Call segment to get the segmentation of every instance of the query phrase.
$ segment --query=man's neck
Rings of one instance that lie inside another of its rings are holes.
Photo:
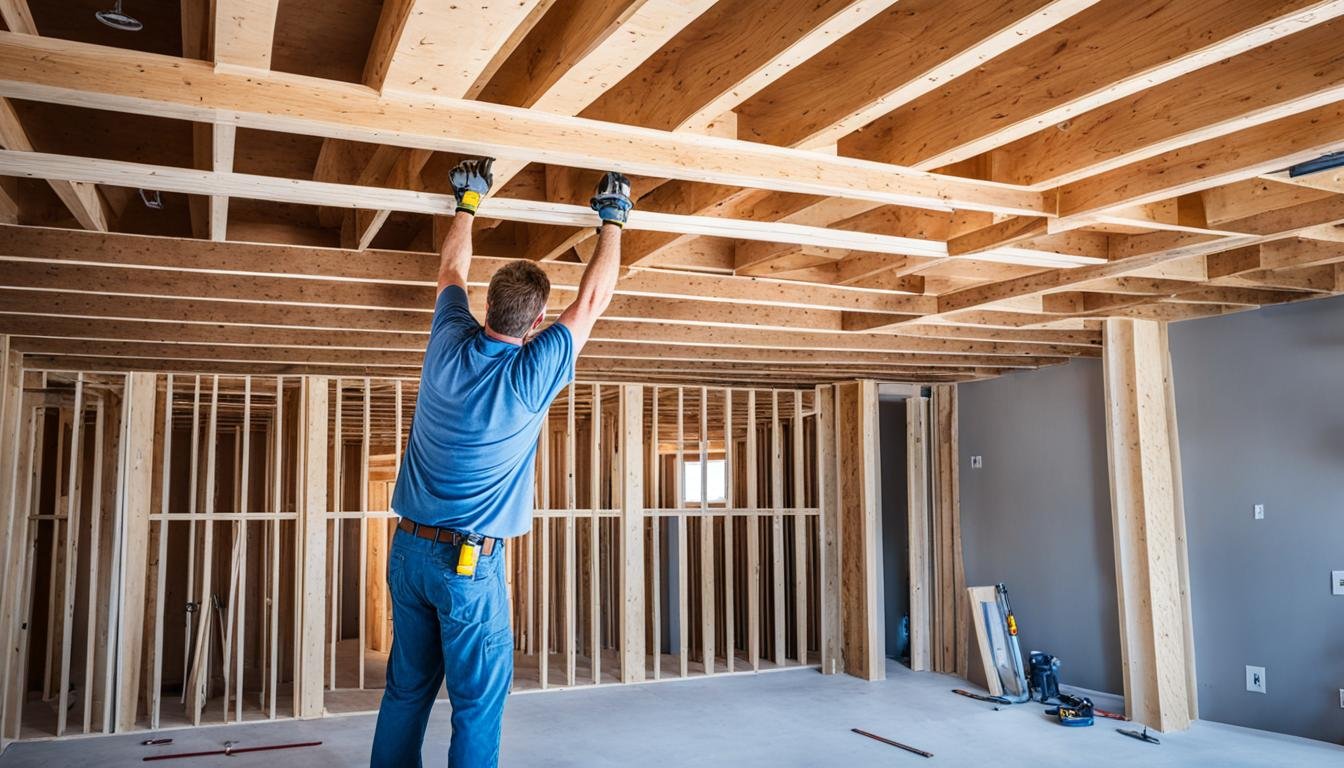
[[[484,326],[484,333],[490,338],[502,342],[520,346],[524,343],[524,338],[506,335],[495,331],[488,324]]]

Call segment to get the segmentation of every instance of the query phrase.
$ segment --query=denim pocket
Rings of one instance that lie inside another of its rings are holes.
[[[511,645],[513,640],[513,633],[511,628],[507,625],[488,636],[485,644],[487,649],[493,650]]]

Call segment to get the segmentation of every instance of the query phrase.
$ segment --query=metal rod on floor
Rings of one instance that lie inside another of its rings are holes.
[[[223,750],[217,750],[147,756],[141,761],[154,761],[222,755],[229,756],[247,753],[319,746],[324,742],[317,741],[315,742],[308,742],[272,745],[254,747],[234,748],[231,744],[227,744]]]
[[[881,742],[927,758],[933,757],[932,753],[892,740],[886,738],[857,728],[852,728],[851,731],[855,733]]]

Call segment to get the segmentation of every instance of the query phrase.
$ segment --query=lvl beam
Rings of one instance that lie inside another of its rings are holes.
[[[157,388],[157,376],[151,373],[127,373],[123,403],[123,437],[120,464],[117,515],[121,522],[121,545],[123,568],[120,587],[121,603],[116,612],[127,619],[119,622],[116,726],[119,731],[130,730],[135,727],[142,669],[141,658],[143,650],[146,577],[147,548],[153,497],[155,421]]]
[[[1187,551],[1171,368],[1165,324],[1149,320],[1107,319],[1105,323],[1104,377],[1116,569],[1126,707],[1128,718],[1164,732],[1186,730],[1197,713]]]
[[[225,115],[239,126],[324,137],[381,142],[422,149],[538,161],[583,168],[606,168],[631,174],[870,200],[881,203],[1040,215],[1046,207],[1040,194],[1008,186],[908,171],[899,167],[720,138],[646,129],[599,121],[548,115],[475,101],[397,93],[380,95],[367,87],[284,73],[250,73],[247,77],[215,70],[205,63],[63,40],[54,40],[0,32],[0,95],[100,109],[202,121]]]
[[[1200,0],[1196,2],[1099,3],[1002,55],[981,77],[965,78],[928,94],[840,141],[840,153],[924,169],[940,168],[976,156],[1101,106],[1118,100],[1344,13],[1344,2],[1315,0]],[[1039,73],[1024,79],[1022,72]]]
[[[315,718],[324,715],[323,678],[325,659],[327,536],[327,470],[328,380],[322,376],[305,376],[302,380],[300,400],[298,472],[300,476],[297,568],[300,585],[296,621],[299,637],[295,664],[296,698],[295,713],[298,718]]]

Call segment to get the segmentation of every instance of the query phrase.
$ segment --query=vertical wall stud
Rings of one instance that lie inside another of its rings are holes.
[[[623,385],[621,391],[620,441],[621,487],[620,513],[621,517],[621,599],[619,608],[621,632],[621,681],[625,683],[640,682],[646,678],[645,662],[646,650],[644,627],[645,606],[644,533],[645,510],[644,506],[643,387],[638,385]]]

